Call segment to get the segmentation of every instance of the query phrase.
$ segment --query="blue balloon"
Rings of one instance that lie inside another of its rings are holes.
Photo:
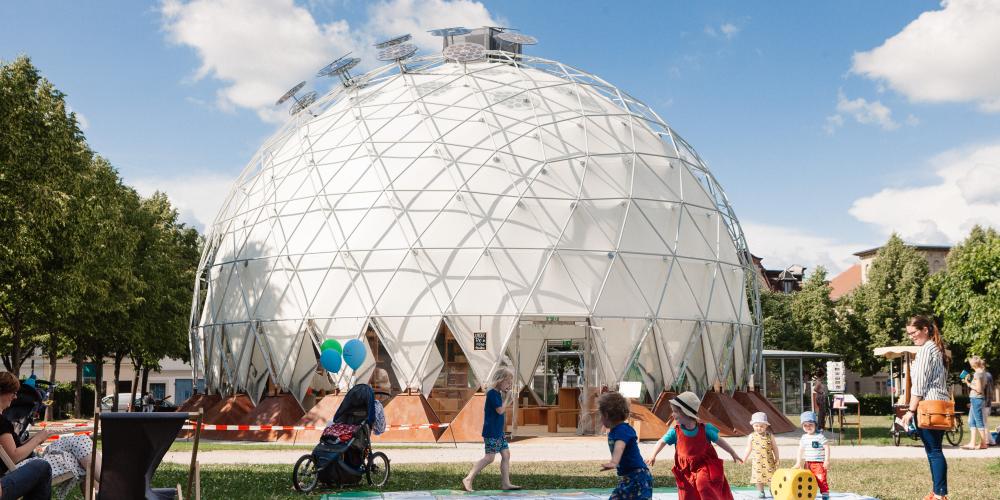
[[[326,349],[321,353],[320,360],[321,364],[328,372],[335,373],[339,372],[342,365],[341,355],[336,349]]]
[[[359,339],[353,339],[344,344],[343,349],[343,358],[347,365],[354,370],[356,370],[361,366],[365,359],[366,355],[365,345]]]

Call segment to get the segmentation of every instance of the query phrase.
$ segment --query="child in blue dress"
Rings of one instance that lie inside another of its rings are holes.
[[[504,434],[505,414],[508,406],[512,399],[506,396],[513,385],[513,373],[509,368],[501,367],[493,375],[486,395],[484,407],[484,418],[482,434],[485,448],[485,456],[474,464],[472,469],[462,481],[463,488],[467,491],[473,491],[473,481],[480,471],[495,460],[496,455],[500,453],[501,459],[500,469],[501,475],[501,489],[506,490],[518,490],[522,488],[511,483],[509,478],[510,456],[509,447]]]
[[[630,412],[629,402],[618,392],[609,392],[599,396],[598,407],[603,426],[609,429],[608,442],[612,460],[602,465],[602,471],[616,469],[619,477],[619,484],[612,493],[609,500],[630,499],[650,499],[652,495],[653,479],[639,451],[636,431],[626,421]]]

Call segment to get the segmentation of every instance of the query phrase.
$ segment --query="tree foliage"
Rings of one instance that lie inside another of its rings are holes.
[[[905,324],[913,315],[930,313],[932,309],[928,278],[929,274],[927,261],[915,249],[904,244],[898,235],[893,234],[876,255],[869,268],[866,282],[855,291],[854,303],[865,326],[869,339],[869,348],[897,345],[910,342],[905,337]]]
[[[947,340],[972,354],[977,354],[993,361],[1000,356],[1000,236],[995,229],[976,226],[965,240],[950,251],[947,260],[947,270],[935,276],[934,286],[936,290],[935,311],[943,322],[942,331]]]
[[[7,369],[15,372],[35,347],[42,347],[52,356],[72,355],[78,364],[89,358],[100,364],[110,355],[117,370],[123,360],[131,359],[140,367],[157,368],[163,356],[187,360],[187,322],[200,240],[197,232],[178,222],[177,213],[162,192],[144,200],[134,189],[125,185],[111,163],[90,151],[72,113],[67,113],[63,95],[41,76],[27,57],[21,57],[11,63],[0,63],[0,208],[0,351]]]

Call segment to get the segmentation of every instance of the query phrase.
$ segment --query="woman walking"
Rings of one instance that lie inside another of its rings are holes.
[[[910,394],[908,411],[903,415],[903,423],[907,428],[911,420],[915,418],[920,401],[945,400],[951,400],[947,387],[947,366],[949,362],[939,331],[935,323],[927,317],[918,315],[909,319],[906,328],[907,335],[914,344],[920,348],[911,369],[912,375],[912,386]],[[923,443],[930,467],[933,486],[932,491],[923,500],[947,499],[947,463],[942,451],[942,442],[945,431],[941,430],[918,428],[918,432]]]
[[[970,377],[962,380],[970,390],[970,409],[969,416],[970,442],[962,448],[969,449],[984,449],[989,447],[989,440],[985,423],[983,408],[986,400],[986,373],[984,360],[978,356],[969,357],[969,363],[973,371]]]

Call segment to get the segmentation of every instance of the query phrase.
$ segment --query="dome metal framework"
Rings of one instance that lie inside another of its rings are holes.
[[[489,50],[485,59],[460,64],[438,55],[410,58],[405,68],[391,63],[354,79],[351,87],[337,86],[294,116],[262,146],[236,181],[208,233],[199,268],[190,332],[195,377],[204,377],[210,392],[245,392],[258,402],[269,379],[301,401],[309,389],[332,387],[342,377],[364,378],[373,366],[370,356],[357,373],[328,374],[316,365],[322,340],[362,338],[371,327],[389,354],[399,386],[428,392],[443,364],[434,342],[443,324],[458,341],[477,380],[484,381],[509,356],[526,382],[542,355],[546,339],[580,337],[593,349],[592,381],[609,387],[638,376],[653,397],[664,389],[690,388],[700,392],[719,384],[729,391],[744,387],[760,366],[761,321],[757,278],[741,227],[721,187],[697,153],[645,104],[598,77],[556,61]]]

